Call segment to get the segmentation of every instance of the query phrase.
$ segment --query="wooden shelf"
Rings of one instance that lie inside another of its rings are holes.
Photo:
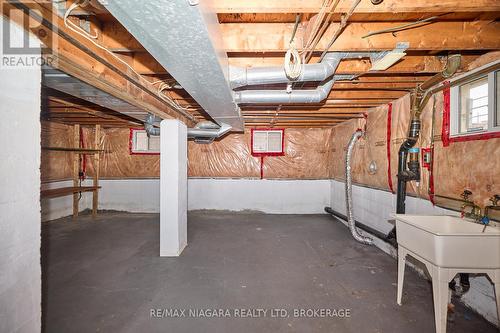
[[[94,144],[88,148],[80,148],[81,140],[81,128],[78,123],[73,126],[73,137],[72,143],[68,143],[73,147],[65,147],[43,146],[40,149],[47,151],[67,152],[72,153],[71,158],[73,162],[72,172],[73,178],[72,187],[65,187],[53,189],[42,190],[40,193],[41,198],[53,198],[67,196],[73,196],[73,218],[77,218],[79,214],[80,194],[78,193],[87,192],[92,192],[92,216],[96,218],[98,210],[98,204],[99,190],[100,162],[101,153],[108,153],[108,151],[101,149],[102,145],[101,125],[97,124],[95,126]],[[82,160],[82,155],[91,155],[93,165],[92,186],[81,186],[81,182],[79,177],[80,173],[80,164]]]
[[[58,151],[65,152],[72,152],[88,154],[97,154],[103,152],[104,152],[104,150],[98,149],[75,148],[59,147],[42,147],[42,150]]]
[[[70,195],[81,192],[91,192],[96,191],[101,187],[99,186],[85,186],[81,187],[67,187],[52,189],[42,190],[41,193],[41,198],[52,198],[65,196]]]

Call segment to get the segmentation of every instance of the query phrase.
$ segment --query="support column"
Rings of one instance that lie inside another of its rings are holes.
[[[160,256],[179,256],[187,244],[187,129],[185,124],[177,120],[168,119],[162,121],[160,127],[161,131],[160,162]]]

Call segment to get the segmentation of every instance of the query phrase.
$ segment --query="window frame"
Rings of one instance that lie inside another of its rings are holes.
[[[154,150],[146,151],[138,151],[134,150],[134,142],[135,138],[134,133],[137,132],[146,132],[144,128],[130,128],[129,137],[129,154],[132,155],[160,155],[160,151],[152,151]]]
[[[450,140],[457,139],[467,140],[468,137],[471,140],[478,139],[493,134],[495,135],[500,134],[500,119],[497,119],[497,103],[500,103],[500,98],[496,94],[497,76],[500,76],[500,69],[496,68],[485,72],[484,68],[491,68],[492,64],[488,64],[488,65],[478,68],[454,79],[451,83],[450,96]],[[488,123],[487,128],[479,131],[460,133],[461,103],[461,97],[460,90],[462,86],[468,84],[487,77],[488,87]],[[452,84],[457,82],[458,80],[459,84]],[[499,63],[499,60],[493,64]]]
[[[285,138],[285,129],[283,128],[252,128],[251,131],[251,141],[250,143],[251,155],[255,157],[274,156],[284,156],[285,154],[285,148],[284,144]],[[254,149],[254,133],[257,132],[281,132],[281,151],[279,152],[255,152]]]

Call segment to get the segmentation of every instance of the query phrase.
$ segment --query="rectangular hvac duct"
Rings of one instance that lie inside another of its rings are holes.
[[[234,101],[228,81],[228,62],[227,55],[222,45],[222,39],[217,15],[206,3],[210,1],[190,0],[150,0],[146,1],[128,0],[99,0],[109,11],[145,48],[175,79],[208,114],[218,123],[225,123],[231,125],[234,130],[243,130],[244,124],[239,108]]]
[[[44,68],[42,72],[42,84],[46,87],[53,89],[78,98],[126,115],[144,122],[147,115],[145,111],[130,104],[88,84],[62,72],[58,70],[50,68]]]

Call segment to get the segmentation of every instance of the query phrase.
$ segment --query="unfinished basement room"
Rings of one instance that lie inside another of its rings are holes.
[[[0,0],[0,260],[0,333],[201,333],[323,333],[500,333],[500,0]]]

